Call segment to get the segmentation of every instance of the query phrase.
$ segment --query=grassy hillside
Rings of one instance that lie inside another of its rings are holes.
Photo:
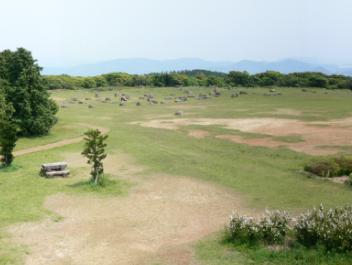
[[[347,117],[352,114],[352,92],[345,90],[334,91],[318,90],[306,93],[296,89],[278,89],[283,95],[278,97],[264,96],[268,89],[249,89],[249,94],[234,98],[229,97],[233,91],[223,90],[222,97],[199,101],[193,98],[184,103],[165,102],[165,104],[150,105],[137,98],[146,94],[153,94],[158,101],[169,95],[183,95],[184,91],[173,88],[130,88],[117,91],[127,93],[132,98],[125,106],[120,107],[113,91],[99,92],[99,100],[108,97],[113,101],[106,104],[97,99],[93,91],[82,90],[76,91],[58,90],[52,91],[52,96],[62,107],[58,115],[59,122],[48,136],[40,138],[20,139],[16,151],[80,136],[90,125],[99,126],[110,129],[108,144],[109,153],[124,153],[134,158],[138,164],[144,167],[147,173],[160,173],[197,178],[227,187],[242,196],[246,206],[257,209],[270,208],[285,208],[294,212],[323,203],[329,206],[345,204],[352,201],[352,189],[346,186],[307,178],[300,171],[304,163],[309,160],[310,156],[292,151],[285,148],[271,149],[237,144],[215,138],[216,134],[227,129],[220,127],[202,126],[209,134],[207,138],[197,139],[189,136],[188,131],[194,127],[184,127],[179,130],[168,130],[153,128],[146,128],[131,123],[141,121],[163,118],[174,119],[174,111],[184,110],[184,118],[233,118],[256,117],[275,117],[313,121],[322,121]],[[82,151],[82,142],[17,158],[13,166],[0,172],[0,229],[15,223],[37,220],[48,213],[42,205],[48,195],[60,192],[72,192],[72,185],[81,180],[81,172],[73,170],[72,178],[61,180],[46,180],[38,176],[39,167],[44,162],[51,162],[65,159],[65,154]],[[19,257],[24,249],[8,247],[5,231],[0,244],[0,264],[10,264]],[[208,92],[212,89],[198,88],[186,88],[195,94]],[[278,109],[296,110],[297,114],[278,112]],[[84,104],[70,103],[74,97]],[[142,101],[140,108],[135,105],[136,101]],[[206,264],[228,264],[211,262]],[[90,103],[94,108],[87,108]],[[235,255],[231,261],[237,260]]]

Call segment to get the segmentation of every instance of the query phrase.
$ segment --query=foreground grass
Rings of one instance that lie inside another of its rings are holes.
[[[196,255],[203,265],[273,265],[345,265],[352,264],[352,254],[335,253],[327,252],[323,249],[315,248],[308,249],[300,245],[291,246],[291,248],[274,250],[263,246],[255,246],[237,245],[224,241],[219,238],[211,239],[198,243],[196,247]]]

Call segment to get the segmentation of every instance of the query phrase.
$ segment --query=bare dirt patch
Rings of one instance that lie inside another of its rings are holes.
[[[54,99],[53,100],[59,103],[64,101],[67,99],[65,98],[55,96],[50,98]]]
[[[134,122],[131,124],[137,124],[143,127],[156,128],[163,129],[176,130],[183,126],[195,125],[206,126],[217,125],[222,126],[228,129],[239,130],[247,132],[252,132],[260,129],[265,126],[266,127],[270,126],[274,128],[281,127],[293,121],[293,120],[284,119],[266,118],[235,119],[220,119],[198,118],[191,119],[184,119],[154,120],[150,120],[143,122]]]
[[[146,169],[135,162],[133,158],[125,154],[119,153],[117,154],[109,154],[104,161],[104,172],[111,175],[117,176],[120,178],[138,178],[135,176],[142,172]],[[71,168],[76,169],[81,169],[78,174],[78,176],[81,172],[83,176],[88,176],[87,172],[89,172],[90,167],[87,163],[86,158],[79,153],[67,153],[63,155],[64,161],[69,161]]]
[[[188,251],[178,257],[174,256],[175,251],[186,244],[191,243],[223,228],[232,209],[246,211],[241,207],[239,198],[231,192],[223,188],[215,186],[209,183],[183,177],[158,175],[142,179],[127,197],[103,198],[88,196],[80,196],[61,194],[49,197],[45,203],[45,207],[63,217],[63,221],[57,222],[47,219],[38,223],[27,223],[11,227],[10,232],[13,236],[16,243],[27,245],[30,251],[25,258],[25,265],[62,265],[66,264],[77,265],[83,264],[88,265],[98,264],[105,265],[144,264],[154,258],[169,260],[176,264],[187,264],[192,255]]]
[[[293,109],[279,108],[274,111],[270,112],[262,112],[260,113],[271,114],[277,115],[292,116],[301,116],[303,113],[301,111]]]
[[[218,125],[228,129],[237,130],[248,133],[256,133],[265,134],[271,136],[287,136],[296,135],[302,137],[303,142],[285,143],[281,141],[277,141],[271,138],[255,139],[246,139],[242,137],[234,135],[219,135],[217,138],[229,140],[234,142],[258,146],[271,147],[286,146],[293,150],[313,155],[318,155],[333,154],[339,152],[339,148],[321,148],[321,146],[352,146],[352,118],[329,121],[313,122],[302,121],[293,119],[271,118],[258,118],[236,119],[209,119],[201,118],[199,119],[183,119],[161,120],[153,120],[135,123],[141,126],[146,127],[176,130],[182,126],[197,125],[205,126],[214,125]]]
[[[340,177],[336,177],[331,179],[332,182],[340,184],[345,184],[349,181],[349,177],[347,176],[342,176]]]
[[[195,138],[200,139],[202,139],[209,136],[210,135],[209,132],[202,130],[193,130],[189,131],[188,135]]]
[[[246,144],[252,146],[258,146],[274,148],[282,146],[284,146],[286,145],[281,142],[279,142],[271,139],[265,138],[245,138],[241,136],[237,135],[219,135],[215,137],[219,139],[228,140],[237,143]]]
[[[275,113],[281,115],[285,115],[298,116],[302,115],[302,112],[298,110],[293,109],[289,109],[282,108],[275,110]]]

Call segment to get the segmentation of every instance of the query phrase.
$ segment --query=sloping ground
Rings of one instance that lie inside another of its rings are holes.
[[[13,236],[15,243],[27,245],[30,253],[25,258],[25,265],[94,265],[98,264],[103,265],[147,264],[155,258],[162,259],[168,264],[189,264],[192,255],[182,250],[184,246],[189,244],[223,228],[232,210],[246,211],[241,207],[239,197],[227,190],[209,183],[183,177],[159,175],[139,178],[138,183],[128,196],[111,198],[60,194],[48,198],[45,207],[63,217],[62,221],[57,222],[47,219],[38,223],[26,223],[11,227],[10,232]]]
[[[237,130],[248,133],[256,133],[268,135],[275,137],[282,137],[295,135],[302,137],[303,142],[284,142],[270,138],[249,139],[236,135],[218,135],[217,138],[255,146],[261,146],[273,148],[281,146],[285,146],[293,150],[313,155],[333,154],[339,151],[339,146],[352,146],[352,118],[348,118],[339,120],[319,122],[310,122],[291,119],[269,118],[225,119],[211,119],[200,118],[196,119],[188,119],[152,120],[144,122],[133,123],[145,127],[175,130],[183,126],[196,125],[205,126],[218,125],[228,129]]]

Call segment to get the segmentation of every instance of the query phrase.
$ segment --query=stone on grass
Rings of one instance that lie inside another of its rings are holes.
[[[120,99],[122,103],[123,102],[127,102],[128,101],[128,97],[124,95],[122,95]]]

